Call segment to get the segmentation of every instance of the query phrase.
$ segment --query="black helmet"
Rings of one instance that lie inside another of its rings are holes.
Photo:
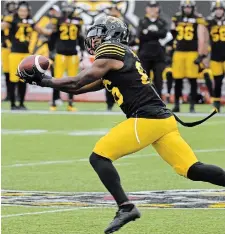
[[[70,17],[74,14],[75,8],[75,4],[71,3],[67,1],[63,1],[61,5],[61,10],[62,12],[65,17]]]
[[[225,11],[225,1],[223,0],[215,0],[211,2],[211,12],[213,12],[218,8],[224,9]]]
[[[149,7],[160,7],[159,2],[155,1],[156,0],[152,0],[148,2],[147,5]]]
[[[192,9],[192,13],[190,14],[193,14],[196,8],[196,2],[193,0],[181,0],[180,3],[180,7],[183,14],[184,14],[184,8],[187,7],[191,7]]]
[[[18,9],[21,7],[26,7],[28,10],[30,14],[31,12],[31,7],[28,1],[20,1],[17,6],[17,10]]]
[[[10,14],[15,13],[17,7],[17,3],[14,1],[7,1],[5,4],[5,8],[8,14],[9,13]]]
[[[87,32],[87,35],[85,41],[85,47],[89,54],[94,55],[94,51],[98,48],[97,47],[104,42],[108,41],[113,42],[117,42],[121,43],[126,44],[128,43],[129,35],[129,31],[127,26],[123,21],[118,18],[110,16],[104,16],[102,17],[101,17],[95,21],[94,25],[91,26]],[[101,42],[98,46],[93,46],[92,39],[97,37],[101,39]]]

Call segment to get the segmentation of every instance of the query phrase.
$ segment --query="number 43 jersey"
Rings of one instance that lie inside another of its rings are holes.
[[[112,70],[107,73],[102,79],[103,84],[108,91],[111,92],[115,100],[125,114],[126,114],[127,118],[133,117],[150,118],[166,118],[171,116],[171,112],[167,109],[165,105],[157,93],[150,80],[148,76],[142,67],[139,59],[129,47],[120,43],[115,43],[105,42],[96,49],[95,54],[95,60],[100,59],[113,59],[122,61],[125,65],[119,70]]]
[[[206,22],[202,15],[198,13],[193,14],[188,17],[184,16],[181,12],[177,12],[172,18],[172,21],[175,25],[175,29],[177,33],[176,40],[176,51],[197,51],[198,49],[198,40],[197,29],[199,24],[206,25]]]

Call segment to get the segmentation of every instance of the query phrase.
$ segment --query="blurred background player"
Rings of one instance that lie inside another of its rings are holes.
[[[56,41],[55,46],[56,52],[54,64],[54,74],[56,78],[62,78],[66,71],[68,76],[76,76],[79,70],[79,61],[80,59],[78,55],[77,46],[79,45],[82,56],[84,49],[84,41],[82,31],[83,20],[75,14],[75,4],[72,2],[64,1],[61,5],[61,15],[57,22],[55,32],[56,30]],[[52,104],[50,108],[51,112],[56,110],[56,100],[59,99],[59,91],[54,89],[53,94],[53,100]],[[67,111],[74,111],[77,109],[73,105],[73,95],[69,93],[68,98],[69,96]]]
[[[149,76],[151,70],[153,71],[154,77],[154,84],[159,95],[161,96],[162,86],[162,73],[165,67],[165,51],[164,47],[160,44],[159,40],[165,38],[167,34],[168,30],[168,26],[165,20],[160,17],[160,7],[158,2],[154,1],[150,1],[147,5],[145,11],[146,9],[146,14],[144,18],[140,20],[138,28],[139,50],[139,57],[141,61],[143,67]]]
[[[19,78],[16,75],[17,68],[19,64],[23,59],[29,55],[29,45],[31,36],[33,29],[37,30],[40,33],[44,34],[49,35],[49,31],[47,31],[36,26],[32,18],[31,12],[31,8],[28,2],[24,1],[18,2],[18,5],[15,14],[4,17],[4,20],[1,25],[3,30],[9,29],[10,40],[12,45],[11,48],[11,52],[9,56],[10,64],[9,70],[10,76],[10,92],[11,110],[15,110],[19,109],[22,110],[26,110],[26,107],[24,105],[24,101],[26,90],[26,84],[22,82],[19,82]],[[15,100],[15,90],[18,83],[18,87],[20,99],[20,105],[16,107]]]
[[[175,105],[173,109],[174,112],[180,112],[179,99],[182,95],[182,80],[187,77],[191,85],[190,106],[190,112],[195,112],[194,106],[195,104],[197,93],[197,79],[199,71],[199,67],[197,64],[201,63],[206,56],[208,52],[207,44],[205,41],[205,30],[206,21],[200,14],[196,12],[196,5],[195,1],[191,0],[184,0],[180,2],[180,6],[181,10],[172,18],[173,23],[172,26],[172,30],[175,30],[176,38],[176,46],[175,51],[173,57],[173,61],[172,66],[173,76],[175,80]]]
[[[11,44],[9,36],[9,29],[4,29],[6,30],[1,30],[1,45],[2,49],[1,53],[2,59],[2,70],[5,76],[6,88],[6,96],[4,100],[5,101],[9,101],[10,99],[10,89],[9,70],[9,66],[10,60],[9,62],[9,57],[11,46]],[[14,14],[17,6],[16,7],[16,3],[14,1],[10,1],[5,3],[5,8],[1,17],[2,21],[4,21],[4,17]]]
[[[214,78],[214,88],[213,92],[214,102],[214,107],[216,107],[220,112],[220,102],[222,85],[224,76],[225,76],[225,1],[220,0],[216,0],[211,3],[211,16],[207,18],[208,28],[210,37],[211,51],[211,58],[210,65]]]

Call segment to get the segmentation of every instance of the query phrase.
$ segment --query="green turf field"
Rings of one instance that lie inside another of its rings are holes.
[[[105,110],[105,104],[88,104],[78,103],[77,107],[81,111],[76,114],[69,114],[61,112],[51,114],[34,110],[48,110],[48,103],[28,103],[27,107],[34,112],[14,113],[7,111],[9,103],[2,103],[2,111],[2,127],[2,234],[43,234],[47,233],[62,234],[101,234],[114,216],[116,210],[111,199],[102,185],[88,162],[89,156],[97,140],[113,126],[126,118],[118,112],[108,113],[100,112]],[[204,183],[190,181],[175,174],[172,169],[154,152],[154,148],[150,147],[119,160],[114,163],[120,174],[124,187],[139,206],[143,215],[141,219],[124,227],[118,234],[225,234],[225,191],[219,187]],[[188,128],[180,127],[181,133],[194,150],[201,161],[218,165],[225,168],[225,115],[213,117],[205,123],[194,128]],[[210,112],[211,108],[209,105],[198,105],[196,109],[200,112]],[[181,116],[182,120],[191,121],[198,120],[201,116]],[[188,110],[188,105],[181,108],[184,112]],[[66,109],[65,105],[58,109],[62,111]],[[202,189],[192,191],[189,189]]]

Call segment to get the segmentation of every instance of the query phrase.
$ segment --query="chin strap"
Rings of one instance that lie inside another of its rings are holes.
[[[218,111],[215,107],[215,110],[209,115],[203,119],[198,121],[192,122],[187,123],[182,121],[182,120],[178,118],[178,116],[173,113],[174,116],[177,122],[178,122],[182,125],[186,127],[193,127],[201,124],[210,118],[217,113],[218,113]]]

